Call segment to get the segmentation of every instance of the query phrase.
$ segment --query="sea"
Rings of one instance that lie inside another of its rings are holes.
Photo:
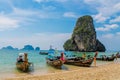
[[[46,65],[46,59],[44,59],[48,56],[46,55],[42,55],[38,53],[41,51],[30,51],[14,50],[0,50],[0,79],[3,78],[3,79],[7,77],[9,78],[10,77],[16,77],[28,75],[42,75],[46,74],[59,72],[63,71],[67,71],[79,69],[82,69],[83,67],[76,66],[70,65],[65,65],[65,63],[62,67],[62,69],[57,69],[53,67],[48,65],[47,63]],[[17,58],[19,53],[28,53],[28,58],[29,62],[32,62],[34,66],[34,69],[30,72],[26,73],[20,72],[21,71],[17,70],[16,65]],[[66,55],[71,55],[82,56],[82,54],[79,54],[84,52],[79,52],[65,51],[59,51],[58,55],[59,54],[62,52],[65,52]],[[98,52],[98,56],[100,56],[101,54],[110,55],[118,53],[115,51],[109,51],[107,52]],[[102,61],[97,61],[97,66],[101,66],[102,65],[111,63],[112,62]],[[85,52],[88,55],[94,56],[95,52]],[[45,51],[49,51],[47,50],[42,50],[43,52]],[[94,66],[92,63],[91,68]]]

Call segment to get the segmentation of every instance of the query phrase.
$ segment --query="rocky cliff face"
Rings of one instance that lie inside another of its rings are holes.
[[[94,27],[93,20],[91,16],[85,16],[81,17],[77,20],[76,25],[73,32],[71,39],[67,40],[64,44],[63,46],[65,50],[76,51],[83,51],[90,52],[94,51],[92,52],[96,51],[99,51],[104,52],[106,50],[104,46],[100,41],[96,39],[96,32]]]

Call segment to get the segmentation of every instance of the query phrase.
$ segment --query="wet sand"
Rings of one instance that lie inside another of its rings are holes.
[[[32,75],[18,76],[4,79],[7,80],[120,80],[120,62],[118,61],[115,62],[112,62],[108,64],[102,65],[100,65],[96,66],[96,67],[92,65],[91,67],[81,67],[76,69],[70,70],[72,69],[68,70],[63,70],[59,72],[50,73],[42,75],[38,74],[34,75],[30,74]]]

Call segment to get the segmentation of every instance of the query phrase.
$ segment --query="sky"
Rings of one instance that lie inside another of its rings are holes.
[[[39,46],[42,50],[45,49],[49,49],[50,45],[52,45],[54,49],[55,48],[60,49],[58,50],[63,50],[63,45],[65,41],[71,37],[74,28],[77,20],[80,17],[85,15],[89,15],[93,17],[94,22],[94,26],[97,33],[97,39],[99,39],[105,46],[107,50],[111,50],[120,51],[120,1],[118,0],[69,0],[0,0],[0,48],[11,45],[14,47],[21,48],[28,44],[33,45],[33,47],[35,47]]]

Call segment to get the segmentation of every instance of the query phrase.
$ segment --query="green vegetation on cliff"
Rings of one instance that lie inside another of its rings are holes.
[[[76,46],[75,44],[72,44],[72,40],[70,39],[68,40],[67,40],[65,44],[62,46],[66,49],[64,50],[71,51],[75,50]]]

